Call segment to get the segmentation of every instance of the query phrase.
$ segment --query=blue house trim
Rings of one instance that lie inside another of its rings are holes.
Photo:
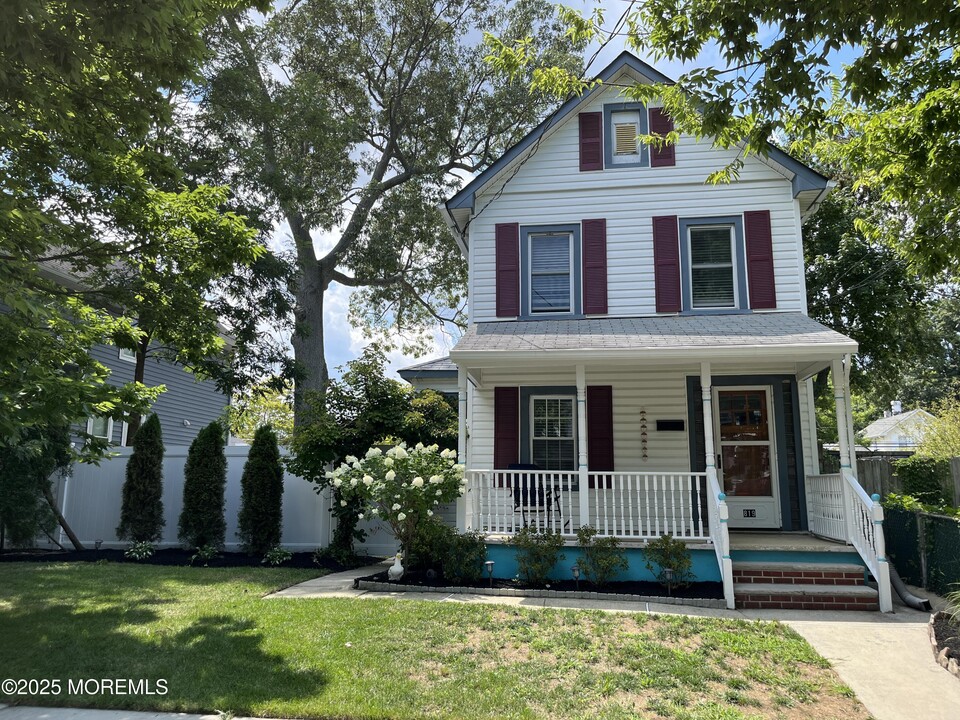
[[[636,161],[614,163],[612,123],[612,116],[614,112],[637,111],[639,116],[639,130],[638,135],[648,135],[648,119],[645,105],[641,103],[615,103],[603,105],[604,170],[613,170],[621,168],[644,167],[649,166],[649,150],[646,144],[640,143],[638,156]]]
[[[733,216],[720,216],[696,218],[679,218],[681,269],[682,314],[734,314],[749,310],[749,297],[747,285],[743,219],[741,214]],[[735,259],[737,283],[737,307],[724,309],[694,309],[692,302],[692,276],[688,232],[688,228],[705,225],[733,225],[735,237]]]
[[[582,316],[582,286],[581,227],[579,223],[535,225],[520,227],[520,243],[521,309],[520,320],[540,320],[554,318],[570,319]],[[530,313],[530,268],[529,235],[543,233],[571,233],[573,238],[571,277],[573,288],[572,306],[569,312],[545,313]]]

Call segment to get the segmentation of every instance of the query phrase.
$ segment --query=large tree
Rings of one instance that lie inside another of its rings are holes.
[[[864,221],[864,229],[874,238],[882,238],[905,254],[917,267],[930,274],[960,267],[960,250],[955,240],[960,214],[960,84],[960,6],[951,0],[897,3],[880,0],[823,0],[801,3],[790,0],[641,0],[627,4],[616,21],[605,23],[600,7],[588,17],[571,10],[562,12],[573,37],[605,43],[623,38],[628,47],[657,59],[692,63],[673,83],[631,86],[625,93],[643,101],[661,97],[679,131],[711,139],[721,147],[742,147],[748,152],[765,153],[770,137],[792,137],[796,146],[818,146],[819,153],[850,169],[856,188],[867,188],[899,210],[878,222]],[[501,35],[501,42],[493,41],[498,67],[513,73],[529,66],[528,53],[542,42],[518,35]],[[590,85],[586,79],[555,72],[537,75],[532,89],[564,96]],[[715,47],[723,61],[715,66],[695,66],[700,54]],[[742,158],[711,176],[716,182],[734,177],[742,163]]]
[[[400,336],[408,349],[422,347],[423,331],[440,323],[461,323],[466,268],[436,206],[465,176],[488,165],[543,117],[551,101],[542,96],[530,96],[524,83],[503,81],[484,63],[480,35],[484,30],[520,35],[536,33],[543,41],[534,64],[558,65],[576,73],[579,63],[559,42],[563,29],[552,19],[552,8],[541,0],[511,3],[495,0],[363,0],[359,2],[306,0],[289,4],[260,21],[239,13],[227,16],[210,39],[217,57],[206,69],[199,112],[183,117],[195,129],[185,134],[211,162],[204,171],[236,188],[249,204],[261,206],[260,218],[275,220],[292,241],[296,265],[294,351],[298,369],[295,398],[298,422],[304,418],[307,396],[324,391],[328,378],[324,340],[324,303],[334,282],[354,289],[350,316],[373,336]]]

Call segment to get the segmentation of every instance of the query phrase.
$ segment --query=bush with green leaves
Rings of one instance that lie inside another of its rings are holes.
[[[554,567],[565,558],[562,549],[564,545],[564,539],[560,533],[548,530],[541,532],[537,532],[528,527],[524,527],[521,531],[515,534],[510,542],[516,549],[516,559],[521,579],[531,585],[545,585]]]
[[[197,547],[195,552],[191,557],[190,563],[192,565],[198,562],[202,563],[204,567],[208,566],[209,561],[217,557],[220,549],[219,547],[211,545],[203,545],[198,547]]]
[[[414,536],[410,552],[405,560],[408,569],[425,570],[431,569],[441,572],[445,579],[453,583],[474,583],[481,579],[483,567],[487,552],[485,537],[482,533],[474,532],[460,533],[455,529],[434,518],[421,524]]]
[[[126,476],[122,491],[122,498],[120,522],[116,530],[117,537],[122,540],[130,540],[136,543],[149,543],[161,540],[164,524],[162,497],[163,482],[162,467],[164,451],[160,421],[156,414],[152,414],[136,433],[132,441],[132,451],[125,469]]]
[[[261,562],[271,566],[276,567],[290,560],[293,556],[291,552],[279,545],[277,545],[267,550]]]
[[[154,555],[156,549],[153,543],[146,541],[139,541],[134,543],[124,551],[124,556],[129,559],[140,561],[146,560]]]
[[[189,548],[211,547],[217,549],[224,547],[226,526],[224,511],[227,465],[224,448],[225,442],[225,430],[220,421],[215,421],[202,428],[190,446],[184,469],[183,504],[179,519],[178,536],[181,542]]]
[[[252,554],[263,554],[280,543],[282,535],[283,466],[275,432],[270,426],[264,425],[257,429],[246,461],[241,479],[241,506],[239,514],[237,535],[246,551]]]
[[[604,587],[620,572],[627,571],[628,563],[625,552],[620,546],[620,540],[614,536],[597,538],[598,530],[588,525],[584,525],[577,532],[578,543],[583,554],[577,561],[580,570],[588,580],[598,587]]]
[[[901,482],[903,494],[912,496],[922,503],[932,505],[944,505],[948,502],[944,489],[950,477],[950,471],[948,462],[939,459],[914,455],[910,457],[896,461],[895,466],[896,473]]]
[[[692,571],[692,556],[685,542],[668,534],[648,543],[644,550],[647,560],[646,565],[647,569],[654,573],[660,583],[669,588],[688,585],[694,578]],[[667,572],[672,569],[672,576]]]

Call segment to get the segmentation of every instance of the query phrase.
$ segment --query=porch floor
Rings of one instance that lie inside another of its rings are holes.
[[[731,551],[776,551],[809,552],[832,552],[845,553],[856,552],[851,546],[817,537],[808,533],[798,532],[763,532],[731,530],[729,534]]]

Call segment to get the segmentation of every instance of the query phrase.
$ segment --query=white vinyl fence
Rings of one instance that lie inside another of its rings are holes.
[[[60,481],[57,493],[64,516],[83,544],[91,549],[97,540],[101,540],[104,547],[125,547],[127,543],[119,541],[116,536],[126,464],[131,452],[130,448],[116,448],[117,456],[103,460],[99,465],[75,464],[69,477]],[[314,485],[286,472],[284,476],[282,545],[293,551],[306,551],[327,546],[331,539],[332,523],[328,493],[319,496],[314,490]],[[165,525],[160,547],[179,546],[177,536],[178,521],[182,506],[183,472],[188,449],[185,445],[166,447],[163,465],[163,501]],[[236,534],[241,492],[241,476],[250,448],[246,446],[229,446],[225,449],[227,460],[227,482],[225,496],[226,550],[239,550]],[[371,525],[368,541],[358,548],[374,555],[395,553],[396,543],[390,531]],[[69,548],[69,540],[60,536],[59,541]]]

